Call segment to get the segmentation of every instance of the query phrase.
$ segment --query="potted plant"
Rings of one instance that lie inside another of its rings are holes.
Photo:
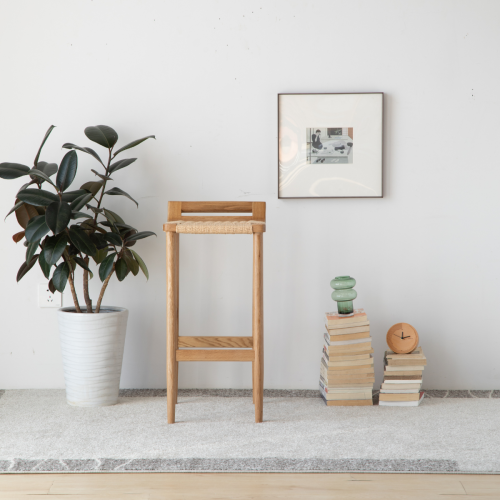
[[[102,306],[103,297],[113,274],[121,282],[131,273],[136,276],[140,269],[149,278],[146,265],[140,256],[131,248],[139,240],[155,234],[150,231],[140,231],[129,225],[116,213],[106,206],[110,196],[124,196],[139,205],[129,194],[116,187],[108,189],[108,184],[117,172],[135,162],[136,158],[116,159],[119,154],[140,144],[153,136],[144,137],[115,150],[119,135],[110,126],[100,125],[85,128],[85,136],[106,149],[107,159],[103,162],[97,152],[90,148],[67,143],[62,146],[68,150],[59,165],[39,160],[41,151],[54,127],[48,129],[36,155],[32,168],[18,163],[0,163],[0,178],[11,180],[25,177],[28,181],[17,191],[15,205],[6,216],[14,213],[23,230],[12,236],[16,243],[24,240],[26,257],[17,274],[17,282],[38,263],[49,284],[49,290],[63,292],[68,283],[75,307],[64,307],[58,311],[58,316],[68,404],[79,406],[101,406],[115,404],[118,400],[119,386],[128,312],[125,308]],[[92,168],[96,179],[85,183],[77,190],[69,190],[77,173],[78,159],[76,150],[89,154],[99,163],[100,172]],[[102,284],[95,307],[89,295],[89,280],[93,278],[91,259],[98,267],[97,273]],[[83,273],[83,295],[86,306],[80,306],[75,287],[75,273],[79,268]]]

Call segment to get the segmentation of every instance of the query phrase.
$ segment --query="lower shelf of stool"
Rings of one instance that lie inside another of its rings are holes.
[[[250,362],[255,360],[255,354],[253,350],[244,350],[210,349],[205,350],[201,349],[191,349],[187,350],[176,350],[176,361],[245,361]]]
[[[201,348],[253,348],[253,338],[249,336],[178,336],[178,347]]]

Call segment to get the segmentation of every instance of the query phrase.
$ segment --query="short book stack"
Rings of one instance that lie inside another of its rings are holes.
[[[326,331],[324,335],[325,342],[321,361],[320,378],[320,392],[327,406],[365,406],[372,405],[372,393],[374,381],[373,350],[371,342],[369,322],[366,314],[363,309],[356,309],[352,314],[344,315],[332,312],[326,314]]]
[[[423,371],[427,363],[426,358],[421,347],[419,347],[408,354],[397,354],[392,351],[386,351],[385,356],[385,361],[384,380],[381,386],[379,401],[379,406],[418,406],[423,398],[423,391],[421,391]]]

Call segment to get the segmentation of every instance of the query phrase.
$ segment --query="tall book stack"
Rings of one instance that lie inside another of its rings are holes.
[[[350,315],[341,315],[337,313],[326,313],[326,330],[324,337],[323,355],[321,360],[320,379],[320,394],[328,406],[363,406],[372,405],[372,393],[374,381],[374,372],[369,322],[363,309],[357,309]]]
[[[381,386],[379,401],[379,406],[418,406],[423,398],[423,391],[421,391],[423,371],[427,363],[426,358],[420,346],[409,354],[396,354],[391,351],[386,351],[385,356],[385,361],[384,380]]]

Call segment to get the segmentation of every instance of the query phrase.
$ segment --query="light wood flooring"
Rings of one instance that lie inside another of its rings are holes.
[[[155,500],[188,500],[192,499],[221,500],[255,500],[259,499],[308,500],[338,499],[347,500],[391,500],[422,499],[457,500],[462,497],[467,500],[478,499],[500,499],[500,475],[449,475],[427,474],[351,474],[219,473],[155,473],[107,474],[32,474],[0,475],[0,500]]]

